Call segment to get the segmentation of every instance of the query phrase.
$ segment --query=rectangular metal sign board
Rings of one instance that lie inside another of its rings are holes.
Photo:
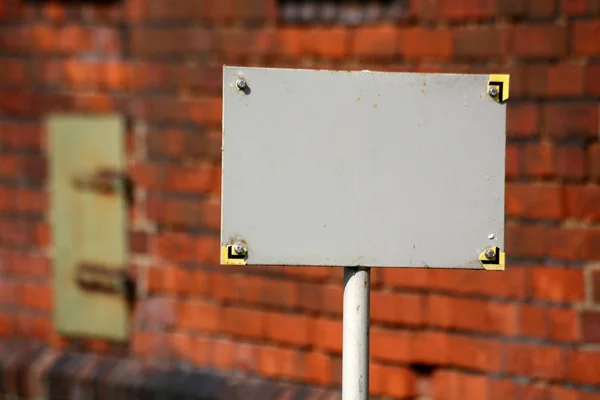
[[[223,122],[221,264],[408,267],[504,270],[504,218],[506,101],[509,95],[509,77],[505,75],[474,75],[329,71],[235,67],[225,66],[223,73]]]

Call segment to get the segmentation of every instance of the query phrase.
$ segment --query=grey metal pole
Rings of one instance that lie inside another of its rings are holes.
[[[344,267],[343,321],[342,399],[343,400],[367,400],[369,396],[369,362],[370,288],[370,267]]]

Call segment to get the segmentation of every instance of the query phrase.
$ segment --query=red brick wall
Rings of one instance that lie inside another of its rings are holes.
[[[598,400],[600,396],[600,149],[599,137],[600,61],[600,0],[410,0],[407,14],[396,23],[385,22],[354,27],[341,25],[285,25],[278,22],[278,10],[274,0],[127,0],[104,5],[4,0],[0,4],[0,336],[39,339],[60,350],[75,347],[106,354],[126,354],[165,365],[176,361],[337,388],[341,378],[341,345],[342,269],[317,268],[226,268],[218,265],[221,89],[222,64],[440,72],[510,73],[512,81],[508,118],[506,224],[507,271],[500,273],[379,269],[373,271],[371,350],[371,394],[408,398],[427,392],[437,400],[533,399]],[[52,291],[44,115],[58,110],[95,113],[113,111],[127,115],[131,175],[136,185],[136,199],[131,214],[131,270],[140,288],[130,342],[124,345],[59,337],[52,328]]]

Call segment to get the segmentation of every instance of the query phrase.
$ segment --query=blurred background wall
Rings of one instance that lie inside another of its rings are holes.
[[[302,385],[303,393],[338,396],[341,383],[342,269],[291,267],[219,267],[221,98],[222,64],[238,65],[424,72],[511,73],[511,96],[508,107],[506,171],[506,252],[509,257],[505,273],[491,273],[432,270],[378,269],[372,271],[371,395],[405,399],[483,400],[487,399],[600,400],[600,0],[406,0],[377,3],[368,1],[218,0],[23,1],[5,0],[0,2],[0,332],[1,392],[30,396],[44,394],[44,372],[67,354],[77,354],[82,363],[63,382],[75,381],[86,360],[105,360],[112,369],[122,364],[152,366],[163,371],[192,368]],[[43,118],[56,110],[95,114],[115,112],[126,117],[129,170],[136,191],[130,214],[130,273],[138,285],[130,339],[125,343],[59,336],[53,326],[52,241],[48,211],[46,132]],[[264,393],[253,398],[274,398]]]

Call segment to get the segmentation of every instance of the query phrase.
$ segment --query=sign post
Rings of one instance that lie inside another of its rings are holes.
[[[370,305],[370,269],[366,267],[344,267],[343,318],[342,397],[345,399],[368,400],[369,382],[369,327]]]
[[[504,270],[504,196],[506,104],[509,94],[509,77],[505,75],[475,75],[360,72],[237,67],[226,67],[223,71],[223,118],[221,263],[225,265],[283,265],[344,267],[343,364],[342,396],[344,400],[364,400],[369,396],[369,314],[370,268],[385,267]]]

